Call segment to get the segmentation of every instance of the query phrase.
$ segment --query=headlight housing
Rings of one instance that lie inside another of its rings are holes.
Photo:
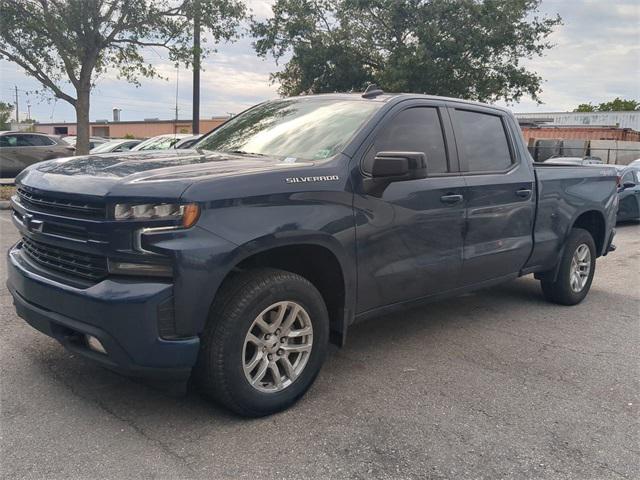
[[[186,204],[162,203],[160,204],[135,204],[123,203],[121,204],[116,204],[114,208],[114,218],[117,220],[180,220],[183,228],[188,228],[194,225],[198,218],[200,213],[200,208],[196,203]]]

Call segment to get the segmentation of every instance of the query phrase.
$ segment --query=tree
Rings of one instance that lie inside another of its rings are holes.
[[[617,96],[613,101],[601,103],[598,106],[597,110],[601,112],[610,111],[631,111],[640,110],[640,102],[633,100],[622,99]]]
[[[4,102],[0,102],[0,130],[8,130],[10,127],[10,120],[14,107],[12,104]]]
[[[572,111],[576,112],[595,112],[597,108],[597,107],[593,105],[590,103],[587,103],[583,104],[579,104],[577,108]]]
[[[280,83],[280,92],[286,96],[305,92],[328,92],[361,89],[370,81],[390,91],[424,92],[487,101],[499,99],[514,101],[527,94],[538,101],[542,78],[522,65],[522,60],[542,55],[552,45],[545,40],[560,21],[558,16],[551,18],[537,15],[539,0],[278,0],[273,6],[274,17],[252,25],[256,51],[261,56],[271,55],[277,60],[288,59],[282,71],[272,74],[272,80]]]
[[[609,102],[604,102],[597,105],[592,105],[591,103],[581,104],[575,109],[572,111],[577,112],[597,112],[620,111],[635,111],[640,110],[640,102],[629,99],[623,99],[616,97],[615,99]]]
[[[77,153],[89,153],[89,127],[90,93],[100,75],[113,68],[123,78],[139,86],[139,77],[157,77],[157,71],[144,60],[145,48],[161,47],[168,50],[170,59],[177,62],[181,61],[189,66],[193,57],[191,39],[194,11],[199,11],[202,29],[209,32],[214,41],[233,38],[246,9],[239,0],[0,0],[0,57],[16,63],[39,82],[56,97],[69,103],[75,108],[77,124]]]

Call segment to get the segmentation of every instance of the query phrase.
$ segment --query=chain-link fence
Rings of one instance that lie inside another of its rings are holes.
[[[575,157],[584,158],[589,157],[601,160],[603,163],[610,164],[626,165],[637,159],[640,159],[640,147],[639,142],[619,142],[611,141],[617,146],[611,147],[602,144],[606,142],[600,141],[596,142],[571,140],[555,140],[539,139],[529,141],[529,151],[536,162],[543,162],[551,158],[560,157]],[[632,144],[622,146],[619,144]]]

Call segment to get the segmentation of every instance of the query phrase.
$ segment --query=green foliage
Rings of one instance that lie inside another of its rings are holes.
[[[10,127],[10,120],[14,107],[12,104],[4,102],[0,102],[0,130],[8,130]]]
[[[235,38],[240,22],[244,17],[245,8],[241,0],[82,0],[54,1],[50,0],[0,0],[0,57],[16,63],[57,97],[75,106],[78,124],[78,151],[88,150],[89,93],[100,75],[113,68],[121,78],[138,85],[140,77],[157,77],[158,71],[144,59],[145,48],[163,48],[168,50],[170,60],[191,65],[193,55],[192,38],[194,16],[198,11],[204,37],[217,41]],[[200,51],[205,54],[213,50],[205,44]]]
[[[129,133],[125,134],[123,138],[128,139],[135,139],[135,136],[133,134]]]
[[[640,110],[640,102],[633,100],[622,99],[617,97],[612,101],[608,102],[600,103],[598,107],[598,111],[602,112],[607,111],[631,111]]]
[[[541,77],[522,66],[522,60],[539,56],[551,46],[545,39],[560,22],[560,17],[541,17],[537,12],[539,0],[278,0],[273,5],[274,16],[263,22],[255,22],[252,27],[257,53],[262,56],[272,55],[276,60],[288,59],[282,70],[271,75],[272,79],[280,83],[280,92],[285,95],[339,91],[360,90],[369,82],[377,83],[387,91],[421,92],[489,101],[501,98],[511,102],[526,94],[537,100],[541,87]]]
[[[597,112],[620,111],[635,111],[640,110],[640,102],[630,99],[623,99],[616,97],[615,99],[609,102],[604,102],[597,105],[593,105],[590,103],[584,104],[580,104],[577,108],[572,111],[577,112]]]
[[[577,108],[572,111],[576,112],[595,112],[596,110],[598,108],[590,103],[585,103],[587,104],[579,104]]]

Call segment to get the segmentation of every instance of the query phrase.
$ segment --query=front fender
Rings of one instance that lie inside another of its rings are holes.
[[[196,227],[188,232],[174,233],[170,232],[145,235],[144,248],[173,257],[175,266],[173,287],[176,330],[177,335],[188,337],[200,334],[203,330],[209,314],[210,307],[222,283],[238,264],[252,256],[276,248],[290,246],[311,245],[325,248],[333,254],[341,268],[344,281],[345,300],[344,331],[353,314],[355,305],[355,258],[338,239],[325,232],[297,230],[280,232],[255,238],[241,245],[234,244],[200,227]]]
[[[340,268],[343,280],[344,302],[344,311],[342,316],[339,320],[336,330],[341,336],[337,343],[343,344],[346,336],[347,327],[353,320],[355,309],[356,298],[355,294],[356,276],[355,255],[342,243],[335,237],[325,232],[298,230],[293,231],[285,231],[259,237],[239,246],[231,253],[229,262],[226,267],[222,280],[216,283],[216,291],[211,290],[206,300],[211,304],[224,278],[238,265],[251,257],[275,249],[298,246],[312,246],[324,248],[335,257]],[[196,328],[201,330],[204,326],[204,322]],[[218,276],[216,271],[216,281]]]

